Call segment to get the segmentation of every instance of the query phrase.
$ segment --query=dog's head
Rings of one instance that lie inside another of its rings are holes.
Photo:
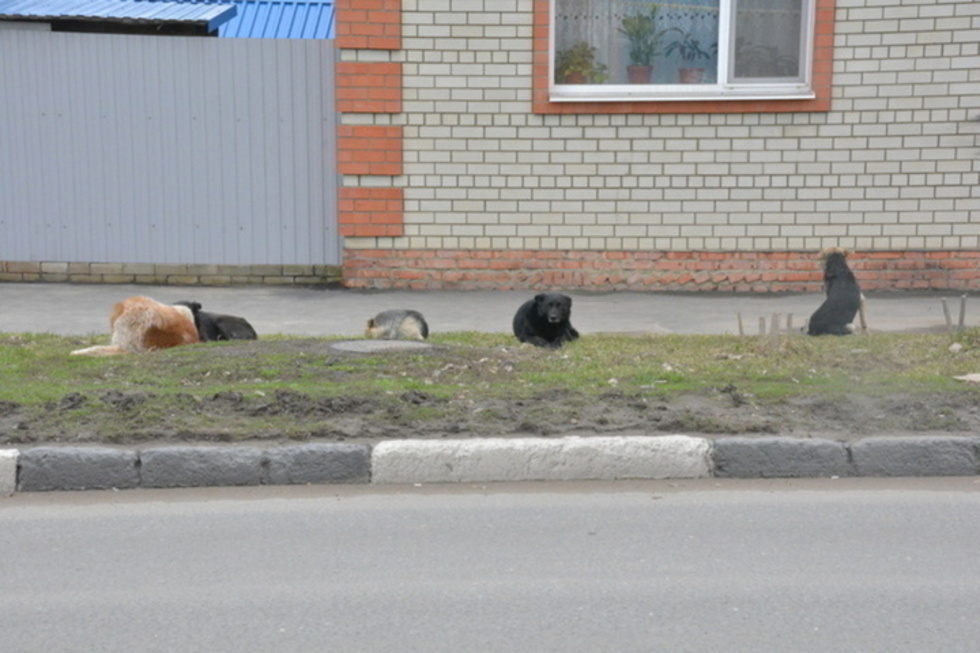
[[[175,306],[182,306],[186,307],[196,314],[202,309],[202,305],[198,302],[188,301],[179,301],[174,303]]]
[[[565,295],[558,293],[541,293],[535,296],[535,303],[538,314],[546,319],[549,324],[558,324],[566,321],[570,318],[572,299]]]
[[[821,259],[825,280],[830,277],[835,277],[846,274],[850,274],[850,268],[848,264],[847,258],[850,253],[848,250],[838,247],[828,247],[821,251]]]
[[[830,246],[823,248],[820,252],[819,257],[821,260],[825,260],[832,254],[838,254],[846,258],[852,253],[851,251],[837,246]]]

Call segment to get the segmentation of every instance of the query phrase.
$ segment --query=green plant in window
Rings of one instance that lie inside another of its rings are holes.
[[[694,34],[675,27],[667,31],[676,33],[680,36],[667,45],[664,56],[676,55],[681,60],[681,65],[678,69],[679,82],[687,84],[697,84],[702,82],[704,77],[704,69],[696,66],[696,59],[710,59],[713,52],[717,52],[717,42],[708,47],[711,52],[701,47],[701,41]]]
[[[676,27],[666,31],[671,32],[677,32],[679,36],[668,44],[664,51],[665,56],[670,56],[675,54],[684,62],[688,64],[692,64],[698,59],[710,59],[712,55],[709,51],[702,48],[700,40],[694,36],[691,32],[686,32]],[[709,50],[717,51],[717,43],[710,45]]]
[[[647,13],[638,13],[622,18],[618,31],[627,37],[629,45],[629,56],[633,65],[642,66],[651,66],[660,53],[661,42],[666,30],[658,30],[656,22],[657,18],[657,6],[651,5]]]
[[[556,56],[555,69],[557,83],[583,83],[596,84],[604,82],[609,77],[606,65],[596,60],[596,49],[586,42],[582,41],[574,44],[571,48],[558,52]]]

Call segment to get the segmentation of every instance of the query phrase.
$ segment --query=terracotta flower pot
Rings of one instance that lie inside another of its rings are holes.
[[[651,82],[653,69],[652,66],[627,66],[627,74],[629,83],[634,84],[650,84]]]
[[[704,73],[704,68],[678,68],[679,81],[683,84],[701,84]]]
[[[564,80],[563,80],[565,84],[582,84],[586,83],[586,79],[584,74],[579,72],[572,72],[565,75]]]

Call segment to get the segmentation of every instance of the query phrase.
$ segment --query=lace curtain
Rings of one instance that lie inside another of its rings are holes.
[[[659,30],[667,30],[661,43],[661,51],[687,34],[708,57],[698,56],[691,61],[685,61],[675,52],[669,56],[658,56],[654,64],[652,84],[675,84],[679,81],[678,68],[695,67],[706,69],[701,83],[718,83],[719,0],[690,0],[684,3],[654,2],[635,0],[556,0],[555,37],[557,53],[570,48],[583,41],[596,49],[596,61],[607,66],[608,84],[627,84],[626,68],[630,63],[628,39],[618,31],[624,17],[648,13],[651,7],[656,7],[656,22]],[[737,77],[794,77],[798,75],[801,10],[803,0],[738,0],[735,19],[739,50],[733,53]]]

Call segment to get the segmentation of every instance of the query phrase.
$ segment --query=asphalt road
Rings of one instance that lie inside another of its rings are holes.
[[[443,486],[273,488],[30,494],[0,500],[0,628],[4,651],[126,651],[428,651],[700,651],[849,651],[903,653],[975,651],[980,637],[980,480],[964,478],[936,480],[711,481]]]

